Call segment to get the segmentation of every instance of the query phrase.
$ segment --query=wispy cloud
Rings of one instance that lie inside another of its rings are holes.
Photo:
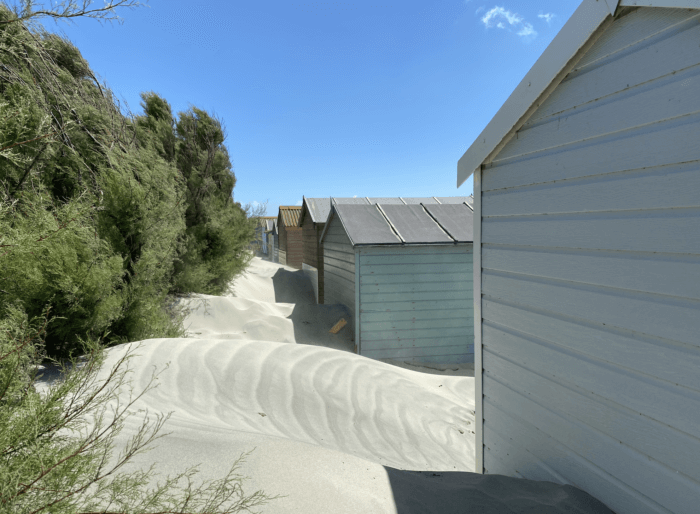
[[[494,27],[510,31],[515,31],[516,34],[529,40],[536,37],[537,33],[531,24],[525,21],[523,17],[502,7],[496,6],[486,12],[481,19],[487,29]]]
[[[253,207],[257,207],[261,204],[259,202],[255,201],[254,201],[251,203]]]
[[[552,13],[540,13],[539,15],[538,13],[538,18],[544,19],[548,24],[550,24],[554,17],[555,19],[556,15]]]
[[[300,200],[296,202],[297,207],[298,206],[302,206],[303,202],[303,200]]]

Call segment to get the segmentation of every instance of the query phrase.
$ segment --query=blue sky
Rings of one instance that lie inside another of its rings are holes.
[[[80,18],[70,25],[45,22],[46,28],[64,33],[76,44],[95,72],[137,114],[141,113],[139,92],[153,90],[164,96],[178,113],[191,105],[213,112],[225,121],[227,142],[237,179],[234,198],[244,204],[268,201],[267,215],[276,215],[278,206],[300,204],[303,195],[308,197],[349,196],[465,196],[472,193],[472,179],[456,188],[457,162],[578,6],[580,0],[481,1],[447,0],[339,2],[196,0],[150,0],[146,7],[120,11],[124,24],[101,24],[94,20]]]

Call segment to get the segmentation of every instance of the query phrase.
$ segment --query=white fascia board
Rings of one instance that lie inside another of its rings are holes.
[[[614,16],[618,5],[620,1],[621,0],[605,0],[608,6],[610,14]]]
[[[319,243],[322,244],[331,221],[334,214],[335,213],[334,204],[331,197],[331,209],[330,211],[323,230],[319,239]]]
[[[521,119],[601,24],[610,14],[610,8],[606,0],[584,0],[496,114],[476,140],[458,161],[458,174],[457,187],[461,186],[484,162],[502,141],[516,126]],[[616,2],[609,0],[611,5]]]
[[[700,9],[700,0],[620,0],[620,6],[636,7],[634,6],[644,7],[680,8]]]

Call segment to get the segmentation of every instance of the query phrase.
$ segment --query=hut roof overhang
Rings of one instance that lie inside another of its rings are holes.
[[[474,172],[494,157],[569,72],[580,52],[585,51],[597,39],[596,35],[611,21],[620,7],[648,7],[700,9],[700,0],[584,0],[499,110],[458,162],[457,187],[461,186]]]
[[[313,223],[325,223],[330,212],[330,205],[331,201],[330,198],[309,198],[303,197],[302,209],[299,222],[300,225],[304,223],[305,217],[307,213],[311,216]]]
[[[382,204],[360,203],[346,204],[333,201],[327,224],[321,236],[321,242],[325,237],[332,217],[337,216],[353,246],[376,246],[393,245],[397,246],[414,245],[451,245],[474,242],[472,229],[473,211],[465,202],[445,204],[433,203],[415,203],[409,204],[387,203]]]

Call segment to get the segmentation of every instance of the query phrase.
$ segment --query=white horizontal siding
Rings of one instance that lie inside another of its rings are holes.
[[[484,466],[487,472],[567,483],[583,488],[618,513],[695,513],[700,492],[700,372],[700,136],[700,12],[693,10],[640,8],[614,22],[502,151],[482,169],[481,276]]]
[[[631,45],[619,40],[619,50],[614,51],[610,48],[598,52],[594,46],[587,54],[594,58],[594,62],[570,73],[529,120],[531,123],[544,117],[580,108],[590,103],[635,87],[698,64],[695,55],[700,39],[700,17],[696,10],[663,9],[667,13],[657,12],[659,22],[666,15],[668,22],[667,30],[647,32],[642,32],[640,16],[645,9],[640,9],[619,20],[631,24],[628,30],[641,29],[637,33],[637,41]],[[607,30],[613,40],[612,31],[618,32],[618,23],[614,23],[615,27]],[[685,13],[685,22],[680,19]]]
[[[473,245],[457,246],[373,247],[359,249],[360,333],[359,337],[361,354],[373,358],[403,359],[408,361],[446,363],[473,362]]]
[[[623,171],[672,165],[700,160],[700,147],[697,143],[696,134],[700,127],[700,114],[696,113],[616,133],[607,137],[574,142],[549,152],[532,153],[525,157],[499,161],[485,166],[485,171],[498,168],[498,172],[483,174],[483,191],[552,182],[560,180],[586,177]],[[642,147],[646,152],[639,152]]]

